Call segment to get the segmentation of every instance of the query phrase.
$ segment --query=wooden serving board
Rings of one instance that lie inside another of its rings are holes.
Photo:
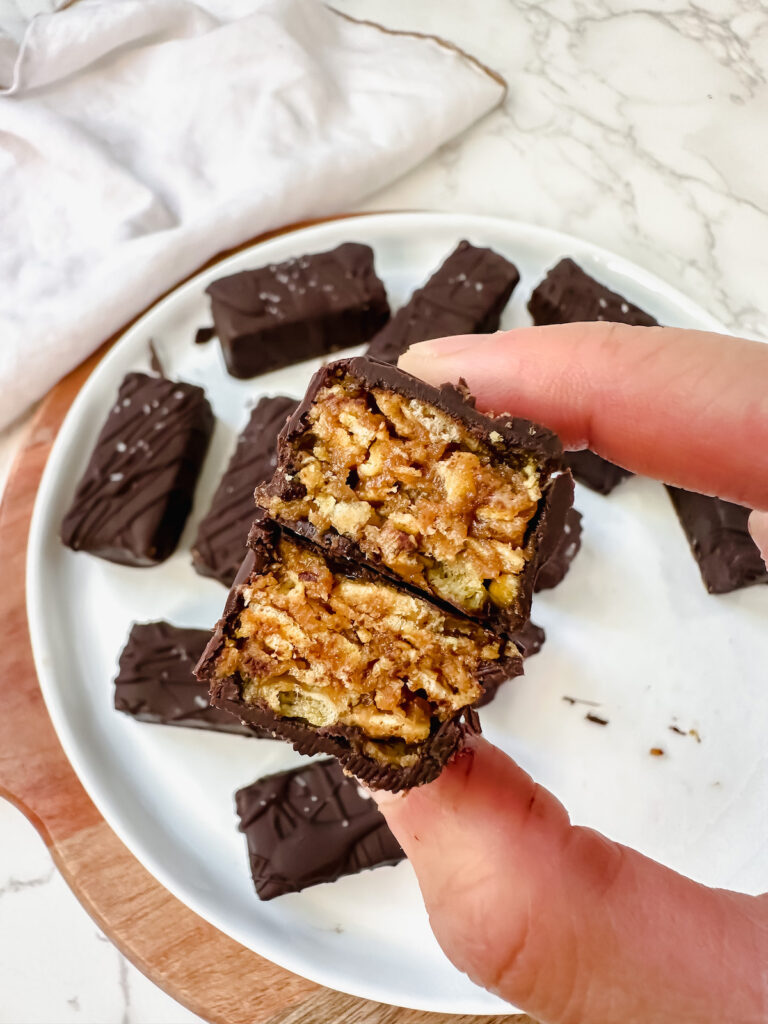
[[[299,977],[263,959],[207,923],[164,889],[116,837],[88,796],[65,755],[46,710],[35,672],[25,609],[25,571],[28,530],[38,485],[55,436],[76,394],[107,349],[117,340],[118,334],[52,389],[34,418],[11,471],[0,508],[0,562],[4,580],[0,593],[0,708],[0,795],[14,803],[38,830],[62,875],[95,922],[128,959],[155,983],[195,1013],[216,1024],[441,1024],[446,1015],[405,1010],[341,994]],[[450,1017],[457,1024],[536,1024],[527,1017],[517,1016]],[[248,245],[308,225],[303,222],[254,239]],[[231,255],[228,251],[206,265]]]

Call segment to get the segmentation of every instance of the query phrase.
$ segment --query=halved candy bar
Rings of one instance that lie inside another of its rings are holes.
[[[248,533],[255,514],[254,491],[257,485],[270,477],[274,471],[277,461],[276,448],[277,436],[288,416],[299,405],[296,400],[283,396],[263,397],[253,411],[247,424],[238,439],[236,448],[214,495],[209,511],[200,523],[192,551],[193,566],[199,574],[217,579],[226,586],[231,586],[245,555]]]
[[[375,272],[373,251],[368,245],[346,242],[332,251],[304,256],[231,275],[212,282],[206,290],[210,297],[213,320],[228,371],[234,377],[247,378],[368,341],[389,319],[389,307],[384,287]]]
[[[667,489],[700,570],[703,582],[710,593],[723,594],[752,585],[768,583],[768,571],[757,546],[749,533],[747,524],[750,512],[748,508],[717,498],[669,486]]]
[[[115,680],[114,705],[116,709],[142,722],[187,727],[253,736],[259,733],[242,724],[230,714],[210,706],[207,686],[195,679],[194,668],[210,638],[210,631],[177,627],[163,621],[134,624],[120,658],[118,675]]]
[[[512,263],[491,249],[476,247],[463,240],[423,286],[416,290],[409,300],[372,340],[366,355],[394,364],[400,355],[411,345],[428,339],[473,333],[490,333],[498,328],[501,314],[519,280],[519,272]]]
[[[64,545],[128,566],[152,566],[166,559],[175,549],[192,505],[194,489],[214,424],[213,414],[202,388],[134,371],[124,378],[113,406],[103,426],[60,531]]]
[[[276,476],[257,490],[257,502],[290,530],[304,536],[334,556],[365,563],[411,587],[443,601],[499,632],[510,636],[528,620],[535,576],[560,536],[574,488],[569,474],[560,473],[561,444],[550,430],[510,416],[489,417],[478,413],[465,391],[450,385],[434,388],[395,367],[366,357],[332,363],[315,374],[306,396],[281,433]]]
[[[485,677],[503,672],[506,678],[522,672],[522,659],[517,648],[471,621],[414,594],[360,565],[331,559],[266,518],[256,518],[249,539],[251,551],[228,598],[225,611],[197,669],[198,678],[209,684],[212,703],[251,724],[267,728],[305,754],[325,753],[335,755],[346,770],[375,787],[396,791],[431,781],[460,748],[467,733],[478,729],[472,706],[482,696]]]
[[[398,864],[405,856],[372,798],[362,790],[358,782],[345,774],[337,761],[325,760],[263,778],[235,793],[241,831],[246,835],[252,877],[259,898],[267,900],[379,866]]]

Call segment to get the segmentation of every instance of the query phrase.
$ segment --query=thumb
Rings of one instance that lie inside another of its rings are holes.
[[[591,830],[572,826],[562,805],[500,751],[479,738],[432,783],[399,796],[376,794],[379,806],[414,867],[436,937],[453,963],[473,979],[547,1024],[698,1024],[723,1020],[751,1024],[768,1019],[768,902],[760,898],[704,887]]]

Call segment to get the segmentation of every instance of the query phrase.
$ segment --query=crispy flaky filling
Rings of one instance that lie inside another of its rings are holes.
[[[357,727],[365,736],[365,752],[381,761],[405,766],[417,762],[418,748],[441,722],[478,699],[482,690],[476,676],[485,663],[498,661],[504,644],[470,621],[456,617],[387,583],[354,580],[332,573],[322,557],[283,537],[279,544],[279,557],[266,572],[248,581],[243,593],[244,607],[229,632],[216,666],[217,677],[239,676],[243,701],[267,706],[280,717],[297,718],[319,727],[337,725]]]
[[[272,514],[290,520],[307,520],[321,533],[332,530],[355,541],[366,555],[379,559],[403,580],[434,593],[470,613],[481,611],[489,602],[505,608],[517,598],[520,576],[531,553],[525,534],[541,497],[539,472],[533,457],[522,457],[519,465],[502,464],[492,452],[493,433],[486,444],[473,435],[458,421],[426,403],[379,388],[368,394],[350,377],[320,392],[310,412],[308,428],[294,463],[295,475],[307,491],[304,497],[290,501],[264,495],[262,500]]]

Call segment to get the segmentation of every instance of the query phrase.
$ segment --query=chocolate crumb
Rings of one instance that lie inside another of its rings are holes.
[[[659,757],[664,755],[664,752],[662,748],[654,747],[649,749],[650,754],[655,757]]]
[[[601,717],[591,712],[587,712],[585,716],[587,720],[605,727],[608,723],[609,725],[608,720]]]
[[[598,702],[591,701],[586,699],[574,698],[570,696],[564,695],[562,699],[572,705],[581,704],[596,707],[600,706]]]
[[[686,732],[675,725],[671,725],[667,728],[675,733],[683,736],[687,735]]]
[[[212,326],[204,326],[199,328],[198,328],[195,334],[194,343],[198,345],[207,343],[215,336],[215,328]]]

